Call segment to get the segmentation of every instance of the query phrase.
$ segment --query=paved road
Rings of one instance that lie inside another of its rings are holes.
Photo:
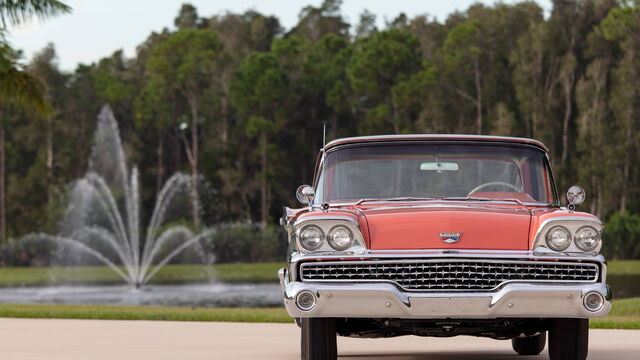
[[[116,321],[71,320],[0,319],[0,360],[43,360],[106,359],[123,360],[127,359],[144,360],[178,359],[182,360],[201,359],[298,359],[299,330],[294,324],[203,323],[189,322]],[[414,360],[424,359],[435,360],[494,360],[518,358],[512,353],[510,342],[468,337],[459,337],[446,339],[411,337],[387,339],[361,339],[339,338],[339,353],[341,359],[365,360],[369,359]],[[589,359],[630,359],[637,360],[640,356],[640,331],[624,330],[591,330]],[[545,350],[541,356],[525,358],[529,360],[548,358]]]

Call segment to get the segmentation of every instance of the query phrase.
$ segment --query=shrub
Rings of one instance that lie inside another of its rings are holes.
[[[607,258],[616,260],[621,259],[640,259],[640,214],[631,214],[627,213],[623,214],[616,212],[606,222],[603,237],[603,253]]]
[[[255,225],[243,224],[236,224],[222,227],[210,240],[211,252],[215,253],[216,263],[247,262],[260,262],[283,261],[286,257],[287,244],[286,234],[281,228],[272,226],[263,228]]]

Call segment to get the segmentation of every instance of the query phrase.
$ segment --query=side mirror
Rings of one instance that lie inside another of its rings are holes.
[[[306,205],[311,205],[315,196],[315,192],[314,190],[311,186],[307,185],[301,185],[296,191],[296,197],[299,202]]]
[[[571,186],[568,190],[566,196],[567,196],[568,206],[569,210],[574,210],[576,206],[582,204],[586,197],[586,193],[582,187],[578,186]]]

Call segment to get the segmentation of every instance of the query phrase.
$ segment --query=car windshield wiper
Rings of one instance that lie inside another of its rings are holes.
[[[442,200],[459,201],[509,201],[514,202],[520,205],[523,205],[522,201],[519,200],[514,198],[492,198],[476,197],[472,197],[466,196],[468,197],[447,197],[440,199]]]
[[[425,201],[438,200],[438,198],[432,197],[396,197],[394,198],[376,198],[378,199],[365,198],[358,200],[355,204],[355,205],[359,205],[365,202],[375,201],[380,202],[386,202],[384,201],[390,202],[413,201]]]

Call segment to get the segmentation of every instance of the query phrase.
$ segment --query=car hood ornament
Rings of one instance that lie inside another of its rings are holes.
[[[458,242],[462,234],[463,233],[444,232],[438,233],[438,234],[442,242],[444,242],[448,244],[452,244]]]

